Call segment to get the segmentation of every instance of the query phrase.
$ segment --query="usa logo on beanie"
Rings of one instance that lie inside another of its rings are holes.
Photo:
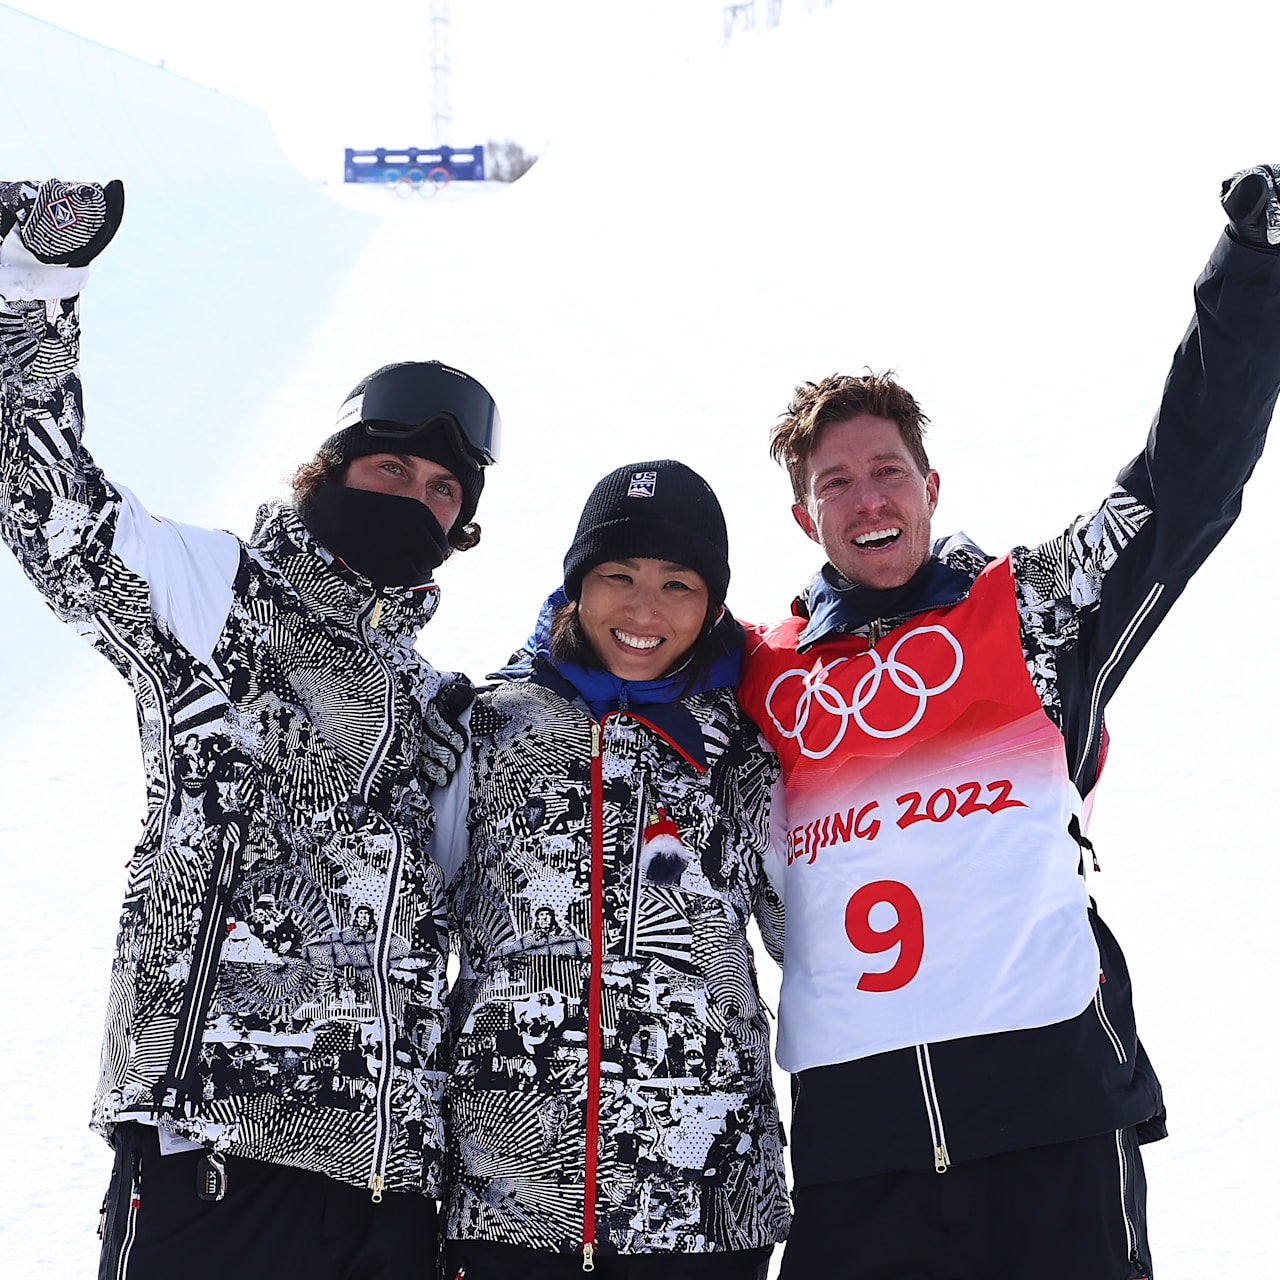
[[[708,586],[711,604],[718,608],[723,602],[729,579],[727,530],[719,503],[705,480],[685,464],[667,459],[635,461],[614,469],[595,485],[584,507],[564,563],[564,589],[569,600],[578,600],[584,573],[593,566],[616,558],[659,559],[682,565],[700,573]]]

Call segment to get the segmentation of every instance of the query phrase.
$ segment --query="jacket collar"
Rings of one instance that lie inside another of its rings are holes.
[[[439,590],[434,581],[415,588],[389,587],[379,589],[330,554],[310,533],[293,505],[275,499],[259,507],[250,545],[289,578],[301,597],[313,610],[343,625],[352,626],[366,616],[379,632],[411,648],[420,630],[433,615],[439,601]]]
[[[621,711],[647,724],[702,771],[708,767],[701,725],[682,701],[653,702],[631,701],[622,707],[615,701],[590,701],[568,677],[564,669],[554,666],[544,657],[538,656],[533,659],[528,682],[542,687],[584,710],[596,720],[602,720]],[[574,669],[575,675],[583,669]]]
[[[700,769],[708,767],[701,725],[686,704],[689,698],[715,689],[736,687],[740,676],[744,637],[741,626],[726,608],[711,634],[717,645],[708,671],[694,681],[682,670],[652,681],[626,681],[601,668],[586,668],[570,662],[553,663],[547,651],[547,637],[534,637],[537,650],[527,678],[584,707],[598,721],[620,710],[648,724]]]
[[[809,619],[797,643],[801,651],[831,635],[860,633],[883,634],[910,616],[933,610],[951,607],[966,598],[976,576],[988,559],[963,533],[935,541],[931,556],[905,585],[883,591],[850,583],[828,562],[793,605],[793,613]]]

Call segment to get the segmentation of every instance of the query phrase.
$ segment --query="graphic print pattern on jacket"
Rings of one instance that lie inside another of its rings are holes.
[[[778,767],[726,688],[684,700],[705,769],[643,718],[645,706],[593,719],[585,707],[543,684],[535,679],[483,693],[472,712],[471,854],[450,885],[450,911],[461,952],[461,976],[451,996],[456,1039],[445,1097],[451,1144],[447,1235],[556,1251],[703,1252],[763,1247],[785,1238],[790,1213],[784,1180],[781,1130],[772,1087],[769,1020],[759,996],[746,926],[754,911],[771,953],[780,956],[782,917],[763,870],[770,792]],[[599,1119],[595,1159],[587,1160],[594,1106]],[[592,1022],[593,971],[599,1012]]]
[[[1036,1026],[1013,1016],[995,1033],[943,1031],[952,1009],[921,1019],[912,1044],[866,1055],[813,1053],[804,978],[793,1008],[784,975],[783,1012],[807,1043],[794,1097],[792,1163],[797,1186],[930,1167],[1137,1126],[1142,1141],[1164,1136],[1161,1087],[1138,1037],[1126,964],[1118,944],[1084,894],[1083,877],[1092,852],[1082,829],[1105,754],[1104,709],[1125,674],[1185,586],[1239,514],[1242,490],[1260,454],[1280,389],[1280,256],[1237,245],[1223,236],[1195,286],[1196,316],[1177,351],[1145,450],[1124,468],[1100,507],[1076,519],[1058,536],[993,563],[962,538],[946,539],[885,617],[876,613],[877,593],[850,586],[828,565],[788,620],[752,630],[741,689],[744,704],[786,758],[790,864],[786,869],[788,929],[794,942],[807,928],[804,892],[790,893],[796,878],[857,856],[875,816],[900,840],[952,852],[963,874],[966,856],[1021,829],[1019,769],[1028,767],[1030,737],[980,741],[992,697],[980,703],[982,678],[1004,680],[1004,694],[1033,700],[1035,741],[1054,739],[1054,778],[1075,791],[1075,819],[1029,844],[1011,838],[1006,852],[1024,862],[1055,858],[1064,878],[1075,880],[1100,961],[1100,980],[1075,1017]],[[866,740],[858,715],[907,750],[946,727],[948,697],[977,683],[956,738],[918,766],[917,779],[878,792],[875,777],[886,744]],[[1033,920],[1031,902],[1022,914],[1007,910],[995,955],[1020,945]],[[976,619],[989,621],[1011,661],[990,659],[980,644],[960,650]],[[957,953],[938,953],[924,907],[920,977],[957,963]],[[989,927],[994,895],[978,895],[957,907]],[[808,698],[809,723],[795,694],[801,669],[822,692]],[[843,736],[822,759],[799,752],[797,730],[821,748]],[[875,683],[896,648],[899,661],[920,666]],[[866,970],[886,970],[899,951],[864,957]],[[851,805],[874,798],[882,808],[845,820]],[[787,681],[793,695],[785,705],[770,696],[775,680]],[[1010,588],[1006,604],[990,605],[997,578]],[[891,1001],[914,978],[878,985]],[[842,930],[841,959],[852,957],[852,934]],[[884,885],[872,882],[859,911]],[[915,889],[936,888],[937,875]]]
[[[130,867],[112,975],[94,1127],[107,1136],[123,1119],[159,1120],[180,1136],[238,1155],[309,1169],[358,1186],[437,1193],[442,1152],[439,1063],[444,1015],[443,877],[423,856],[434,814],[419,779],[421,709],[443,679],[411,647],[438,600],[435,589],[374,594],[370,583],[329,561],[287,504],[263,507],[253,542],[151,518],[130,493],[107,482],[82,445],[76,302],[0,304],[0,529],[27,574],[56,612],[108,658],[134,687],[147,785],[147,819]]]

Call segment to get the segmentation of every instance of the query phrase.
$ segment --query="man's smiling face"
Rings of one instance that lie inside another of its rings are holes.
[[[807,462],[804,500],[793,505],[793,515],[804,532],[819,545],[835,568],[850,582],[880,590],[904,585],[930,556],[931,518],[937,502],[940,479],[934,470],[922,475],[894,422],[868,413],[823,426]]]

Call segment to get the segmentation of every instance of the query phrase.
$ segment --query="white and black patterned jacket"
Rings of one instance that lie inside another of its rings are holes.
[[[746,924],[755,913],[770,951],[781,956],[781,907],[762,869],[776,761],[738,708],[731,688],[713,688],[673,704],[637,705],[595,717],[560,674],[539,659],[529,682],[506,684],[482,695],[471,713],[470,850],[449,887],[450,912],[461,953],[461,975],[451,995],[455,1038],[445,1099],[450,1141],[447,1235],[563,1252],[693,1253],[765,1247],[785,1237],[789,1222],[780,1125],[772,1086],[769,1018],[759,995]]]
[[[223,1152],[305,1168],[362,1187],[437,1192],[442,1144],[439,1105],[445,950],[442,875],[424,857],[434,815],[420,778],[421,710],[443,679],[411,646],[438,601],[435,589],[382,592],[330,560],[287,504],[264,506],[252,541],[152,518],[129,492],[106,481],[82,445],[76,302],[0,304],[0,532],[50,606],[113,663],[135,691],[147,787],[147,823],[131,862],[112,976],[94,1124],[107,1137],[121,1120],[141,1119]]]

